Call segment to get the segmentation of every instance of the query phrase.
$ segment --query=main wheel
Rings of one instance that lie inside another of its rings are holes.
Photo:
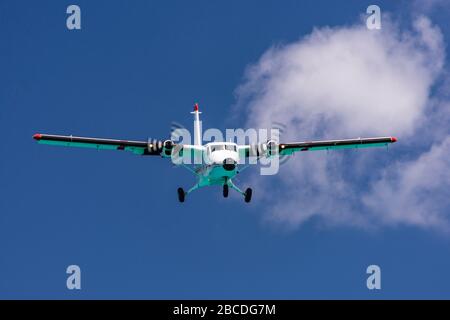
[[[183,189],[184,188],[179,187],[181,188],[178,188],[177,193],[178,191],[178,199],[180,203],[181,201],[181,203],[185,201],[185,193]]]
[[[246,203],[249,203],[251,201],[252,195],[252,190],[251,188],[247,188],[245,192],[245,198],[244,198]]]
[[[223,184],[223,197],[226,198],[228,197],[229,191],[229,187],[226,183],[224,186]]]

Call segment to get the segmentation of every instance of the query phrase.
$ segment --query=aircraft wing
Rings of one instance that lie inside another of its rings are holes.
[[[298,151],[334,150],[339,149],[359,148],[378,147],[386,146],[397,141],[396,137],[377,137],[373,138],[362,138],[338,140],[331,140],[309,141],[302,142],[282,143],[277,144],[272,142],[272,143],[260,145],[247,145],[239,147],[240,157],[243,158],[253,157],[257,159],[261,157],[269,157],[277,154],[283,156],[291,155]]]
[[[121,140],[85,137],[70,136],[43,134],[35,134],[33,137],[38,143],[43,144],[60,146],[92,148],[99,150],[120,150],[129,151],[139,155],[160,155],[163,151],[163,142],[155,140],[153,141],[141,141]]]
[[[290,155],[298,151],[305,151],[328,150],[356,148],[381,147],[397,141],[396,137],[376,137],[372,138],[358,138],[354,139],[334,140],[310,141],[303,142],[283,143],[278,144],[278,151],[280,155]]]

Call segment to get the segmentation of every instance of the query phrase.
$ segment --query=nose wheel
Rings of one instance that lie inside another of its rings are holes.
[[[226,198],[228,197],[229,191],[229,187],[226,183],[224,186],[223,184],[223,197]]]

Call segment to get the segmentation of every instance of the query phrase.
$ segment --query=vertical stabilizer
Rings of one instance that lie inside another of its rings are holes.
[[[195,103],[193,112],[190,113],[194,115],[194,145],[198,145],[201,146],[202,144],[202,134],[201,122],[199,118],[199,114],[200,114],[198,103]]]

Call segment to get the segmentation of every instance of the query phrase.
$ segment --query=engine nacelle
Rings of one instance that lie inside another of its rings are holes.
[[[276,141],[272,140],[270,140],[265,143],[259,144],[252,144],[248,150],[246,154],[247,157],[258,157],[262,156],[266,157],[270,157],[274,155],[277,155],[279,151],[279,145]]]
[[[272,140],[270,140],[266,142],[268,143],[262,145],[263,151],[263,153],[267,156],[265,157],[270,157],[276,155],[278,155],[279,149],[279,145],[276,141]]]
[[[166,157],[170,157],[175,144],[172,140],[167,140],[163,142],[162,155],[162,156]]]
[[[147,153],[152,154],[160,154],[162,151],[163,142],[155,139],[148,139],[147,149]]]

